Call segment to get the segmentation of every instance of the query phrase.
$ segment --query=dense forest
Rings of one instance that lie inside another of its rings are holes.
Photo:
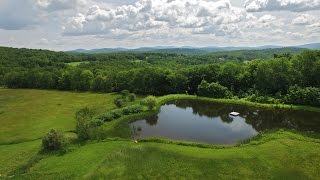
[[[127,52],[104,54],[82,54],[58,52],[43,50],[20,49],[0,47],[0,85],[12,88],[58,89],[63,90],[104,92],[119,92],[125,89],[135,93],[144,95],[148,94],[159,95],[179,93],[196,94],[203,96],[219,98],[245,98],[251,101],[266,103],[281,103],[296,104],[320,106],[320,50],[288,49],[248,50],[212,53],[201,55],[193,55],[162,53],[143,53]]]

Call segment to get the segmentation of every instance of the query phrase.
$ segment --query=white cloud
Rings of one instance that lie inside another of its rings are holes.
[[[235,1],[238,6],[241,1],[243,5],[245,0],[120,0],[10,0],[0,0],[0,45],[7,46],[45,48],[58,49],[63,50],[77,48],[94,48],[124,46],[129,47],[161,45],[195,45],[199,46],[214,45],[241,45],[276,44],[320,41],[320,19],[319,0],[251,0],[246,2],[245,7],[234,7]]]
[[[112,9],[106,9],[96,5],[89,8],[85,15],[85,21],[82,17],[79,22],[79,16],[71,17],[64,34],[69,35],[94,34],[101,34],[112,33],[114,29],[123,30],[134,32],[145,31],[151,29],[156,30],[161,33],[161,29],[165,29],[167,28],[185,31],[200,34],[213,34],[219,36],[233,36],[240,32],[240,31],[236,24],[247,19],[247,13],[243,9],[232,7],[229,0],[210,1],[202,0],[148,0],[140,0],[133,5],[125,5]]]
[[[294,39],[299,39],[303,38],[303,34],[296,32],[289,32],[285,33],[288,34],[286,35]]]
[[[298,16],[298,17],[292,20],[292,24],[299,25],[308,25],[313,23],[314,21],[315,23],[315,17],[311,15],[307,14],[301,14],[299,15]]]
[[[320,22],[316,22],[316,23],[309,25],[308,27],[312,28],[316,28],[319,33],[320,31],[319,32],[320,28]]]
[[[266,15],[265,15],[259,18],[259,22],[264,23],[269,23],[274,21],[275,19],[276,21],[276,17],[269,14],[268,14]]]
[[[245,9],[249,12],[269,11],[277,11],[282,10],[298,12],[305,11],[316,10],[320,10],[320,0],[247,0],[244,5]]]
[[[84,15],[80,13],[78,13],[78,15],[70,19],[69,24],[70,25],[72,29],[81,29],[83,28],[83,24],[86,20]],[[62,28],[65,29],[65,28],[66,27]]]

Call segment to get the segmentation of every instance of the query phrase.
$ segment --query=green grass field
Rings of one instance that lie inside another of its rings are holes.
[[[238,147],[214,148],[204,148],[149,142],[140,143],[136,144],[130,141],[116,141],[94,142],[78,147],[63,155],[49,155],[44,158],[35,164],[24,174],[16,176],[17,179],[108,179],[199,179],[269,179],[317,179],[319,170],[320,157],[319,153],[320,141],[316,139],[308,138],[298,134],[280,130],[271,134],[267,134],[260,139]]]
[[[84,106],[95,107],[99,112],[114,108],[112,101],[117,95],[111,94],[77,93],[53,91],[0,89],[0,97],[1,103],[0,112],[5,112],[0,115],[1,130],[0,159],[0,179],[14,174],[13,179],[319,179],[320,165],[320,140],[317,136],[311,137],[302,134],[284,130],[273,131],[262,135],[246,144],[235,146],[210,146],[204,148],[193,145],[180,145],[164,141],[147,141],[135,143],[128,139],[112,139],[101,141],[89,141],[85,143],[70,145],[67,152],[63,154],[39,154],[41,143],[40,139],[52,126],[66,131],[74,129],[73,117],[76,110]],[[117,135],[115,126],[118,124],[113,122],[108,127],[113,136]],[[8,144],[15,141],[17,144]],[[22,109],[26,113],[21,113]],[[117,133],[122,135],[122,131]]]
[[[80,61],[82,62],[77,62],[65,63],[67,64],[73,67],[74,67],[78,66],[82,64],[87,64],[91,62],[87,61]]]
[[[75,112],[81,108],[87,106],[96,109],[98,113],[115,108],[113,101],[116,95],[112,94],[77,93],[56,91],[35,90],[7,89],[0,89],[0,144],[5,144],[21,142],[29,140],[39,139],[53,127],[62,131],[74,130],[74,122]]]

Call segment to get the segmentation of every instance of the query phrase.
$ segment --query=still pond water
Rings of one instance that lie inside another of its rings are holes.
[[[215,103],[196,100],[179,100],[167,103],[161,107],[160,112],[156,115],[131,123],[131,128],[136,129],[134,132],[138,138],[151,137],[158,137],[179,140],[199,142],[214,144],[234,144],[257,135],[260,132],[267,129],[280,128],[295,129],[301,131],[307,131],[320,132],[320,113],[300,111],[293,111],[280,109],[276,110],[270,110],[258,108],[235,105]],[[229,113],[234,111],[241,113],[236,117],[230,116]]]

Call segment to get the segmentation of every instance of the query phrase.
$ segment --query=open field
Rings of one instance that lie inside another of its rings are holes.
[[[80,61],[82,62],[77,62],[65,63],[67,64],[73,67],[74,67],[78,66],[82,64],[87,64],[91,62],[87,61]]]
[[[86,106],[97,109],[97,113],[106,111],[114,108],[113,100],[117,95],[111,94],[77,93],[54,91],[0,89],[1,109],[0,121],[1,125],[0,164],[0,178],[14,175],[12,179],[109,179],[113,178],[120,179],[193,179],[197,178],[224,179],[317,179],[320,168],[320,140],[316,134],[312,137],[286,130],[271,131],[252,140],[247,144],[242,144],[235,146],[205,146],[189,143],[177,143],[164,140],[145,140],[135,144],[128,138],[129,133],[125,124],[135,118],[139,118],[144,115],[139,114],[112,121],[104,126],[113,138],[100,141],[88,141],[84,143],[74,143],[69,145],[65,153],[43,154],[39,153],[41,142],[40,138],[52,127],[65,131],[74,130],[74,113],[80,108]],[[155,110],[159,108],[160,104],[172,99],[181,98],[196,98],[192,96],[172,95],[158,98],[158,104]],[[113,137],[122,137],[125,139],[118,139]],[[241,101],[237,103],[246,104]],[[292,108],[286,106],[282,108]],[[144,112],[148,114],[153,112]]]
[[[74,129],[74,120],[75,112],[81,108],[87,106],[96,109],[98,113],[114,108],[113,100],[116,95],[112,94],[79,93],[55,91],[35,90],[9,89],[0,89],[0,144],[6,144],[26,141],[29,140],[39,139],[53,127],[62,131],[69,131]]]

